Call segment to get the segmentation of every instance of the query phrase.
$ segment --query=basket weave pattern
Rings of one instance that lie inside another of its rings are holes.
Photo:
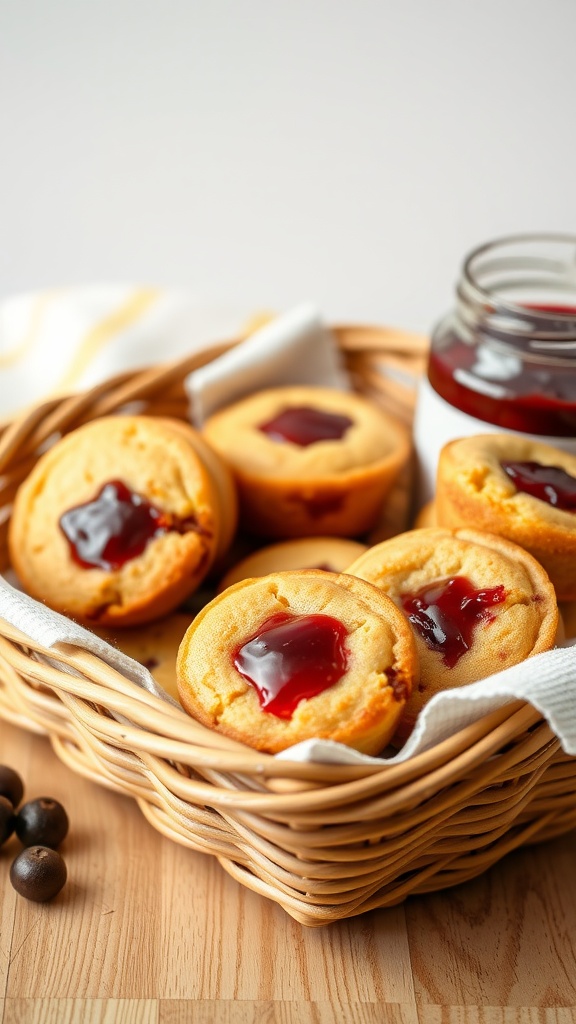
[[[260,754],[199,725],[181,710],[149,694],[89,653],[61,643],[47,651],[5,622],[0,621],[0,716],[24,728],[48,735],[57,755],[76,772],[136,799],[146,818],[164,835],[197,851],[214,855],[231,875],[247,887],[276,902],[301,924],[316,926],[398,903],[410,895],[445,888],[477,876],[518,845],[551,838],[576,826],[576,759],[563,755],[558,741],[536,710],[520,702],[510,704],[404,764],[342,766],[295,763]],[[81,395],[50,400],[0,428],[0,550],[3,571],[8,567],[6,536],[13,494],[49,441],[95,417],[129,408],[153,415],[186,416],[183,381],[188,372],[222,352],[224,346],[166,366],[120,375]],[[335,332],[355,385],[408,423],[412,417],[415,381],[422,370],[426,346],[424,340],[386,329],[336,328]],[[409,488],[402,481],[382,523],[382,534],[407,525]]]

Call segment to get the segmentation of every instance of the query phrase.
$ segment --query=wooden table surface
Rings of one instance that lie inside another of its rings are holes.
[[[61,1024],[120,1021],[124,1024],[180,1024],[187,1023],[325,1024],[347,1020],[358,1024],[445,1024],[568,1024],[576,1021],[576,833],[512,854],[483,877],[450,891],[410,899],[400,907],[373,912],[325,928],[308,929],[295,922],[280,907],[246,890],[228,876],[213,858],[191,852],[156,833],[131,799],[113,793],[73,773],[57,759],[46,739],[0,723],[0,760],[22,772],[28,799],[46,794],[62,801],[70,814],[71,830],[61,849],[69,868],[69,882],[52,903],[34,904],[17,895],[9,883],[9,866],[20,845],[14,836],[1,848],[0,965],[0,1020],[5,1024]]]

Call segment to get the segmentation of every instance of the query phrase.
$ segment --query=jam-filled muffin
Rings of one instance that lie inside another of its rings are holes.
[[[110,416],[90,422],[61,438],[39,461],[17,492],[9,530],[9,547],[13,566],[25,590],[53,608],[89,624],[134,625],[167,614],[198,586],[232,535],[235,518],[234,489],[225,466],[214,467],[217,457],[202,438],[195,438],[193,428],[146,416]]]
[[[252,533],[265,537],[282,538],[318,535],[358,536],[371,529],[376,523],[386,496],[408,458],[410,450],[409,435],[404,426],[374,404],[356,394],[324,388],[295,386],[265,390],[254,394],[214,414],[205,424],[204,433],[210,443],[230,465],[238,485],[243,526]]]
[[[414,631],[420,660],[420,679],[408,703],[396,736],[403,739],[409,734],[422,707],[435,693],[479,680],[554,646],[559,630],[558,610],[553,586],[540,564],[525,550],[503,538],[475,530],[450,530],[439,528],[423,528],[409,531],[370,549],[349,567],[348,571],[378,586],[402,609]]]
[[[545,568],[556,589],[558,600],[576,600],[576,456],[551,446],[514,435],[494,434],[473,436],[449,443],[442,450],[439,458],[435,504],[438,525],[454,528],[468,524],[510,539],[532,553]]]
[[[192,622],[180,646],[177,662],[177,678],[181,703],[192,716],[214,729],[259,750],[275,753],[310,737],[335,740],[369,754],[381,752],[395,730],[417,675],[416,647],[409,624],[400,610],[377,588],[355,577],[318,570],[284,571],[239,582],[214,599]]]
[[[228,570],[218,585],[218,593],[240,580],[267,575],[273,572],[301,569],[321,569],[331,572],[345,572],[348,566],[360,556],[368,547],[364,544],[347,538],[327,537],[313,537],[292,539],[263,547],[243,558]]]

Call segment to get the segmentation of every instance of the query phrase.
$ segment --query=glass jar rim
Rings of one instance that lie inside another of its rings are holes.
[[[568,350],[576,349],[576,235],[559,233],[531,233],[505,236],[485,243],[474,249],[464,261],[457,289],[458,313],[468,329],[485,331],[489,335],[496,333],[501,341],[551,355],[568,354]],[[519,292],[532,292],[530,302],[517,297]]]

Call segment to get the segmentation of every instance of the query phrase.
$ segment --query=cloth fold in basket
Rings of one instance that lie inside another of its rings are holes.
[[[65,643],[88,651],[133,682],[143,687],[156,696],[168,700],[172,700],[157,683],[147,668],[103,640],[95,634],[63,615],[47,608],[10,584],[7,580],[0,576],[0,617],[43,647],[49,649],[59,643]]]
[[[371,758],[333,742],[310,739],[276,756],[285,759],[334,763],[399,763],[427,749],[506,703],[519,699],[529,702],[544,716],[568,755],[576,755],[576,647],[567,646],[536,656],[480,682],[439,694],[424,708],[410,738],[400,752],[391,757]],[[345,388],[350,387],[332,336],[313,307],[306,305],[266,325],[240,345],[189,376],[186,384],[191,403],[192,417],[198,424],[215,409],[249,390],[289,383],[306,383]],[[158,685],[148,670],[89,631],[24,594],[0,577],[0,616],[47,650],[61,641],[86,649],[136,683],[155,695],[173,701]],[[166,359],[174,354],[164,340],[160,322],[156,337]],[[120,361],[113,369],[124,369]]]
[[[216,410],[255,391],[273,386],[297,385],[318,385],[345,390],[350,390],[350,384],[332,337],[313,306],[300,306],[263,326],[239,345],[190,374],[185,384],[190,401],[190,417],[198,428]]]

